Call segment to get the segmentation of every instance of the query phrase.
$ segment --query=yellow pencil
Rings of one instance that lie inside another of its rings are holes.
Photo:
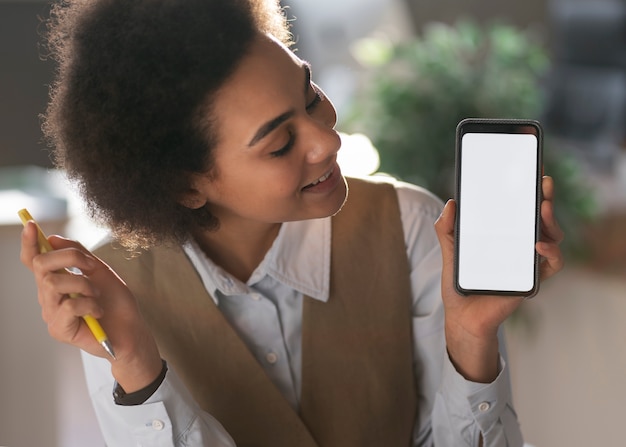
[[[111,344],[106,334],[96,318],[90,315],[86,315],[82,317],[90,330],[96,339],[103,347],[110,356],[114,359],[116,358]],[[26,209],[20,209],[18,214],[24,226],[30,221],[34,222],[37,228],[39,249],[42,254],[53,250],[47,238],[37,223]],[[77,298],[79,294],[69,294],[70,298]],[[69,274],[69,271],[63,270],[65,272]]]

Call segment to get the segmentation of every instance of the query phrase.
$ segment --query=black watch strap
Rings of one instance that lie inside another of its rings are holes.
[[[162,383],[166,375],[167,369],[167,363],[162,359],[162,369],[158,377],[151,383],[147,386],[137,391],[130,393],[126,393],[120,385],[116,382],[114,383],[113,396],[115,404],[125,406],[142,405],[147,399],[153,395]]]

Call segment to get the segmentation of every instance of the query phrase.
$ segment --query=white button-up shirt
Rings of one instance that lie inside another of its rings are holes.
[[[411,272],[413,303],[413,346],[419,409],[414,432],[414,446],[476,446],[482,432],[484,447],[521,446],[522,440],[516,416],[511,405],[511,393],[505,361],[501,358],[501,373],[490,385],[467,382],[452,366],[445,349],[443,306],[440,293],[441,255],[433,224],[441,210],[441,202],[423,189],[399,181],[396,186]],[[210,295],[277,387],[295,410],[299,406],[301,382],[301,331],[303,295],[322,301],[328,301],[330,272],[331,228],[330,218],[284,223],[272,247],[246,283],[241,282],[208,259],[195,243],[187,244],[184,249]],[[111,446],[235,446],[234,442],[217,421],[198,407],[173,370],[169,370],[160,388],[143,405],[128,407],[115,405],[112,398],[113,379],[108,361],[83,354],[88,386],[106,442]]]

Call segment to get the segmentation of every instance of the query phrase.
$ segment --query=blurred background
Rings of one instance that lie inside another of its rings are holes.
[[[292,20],[298,55],[313,63],[315,80],[336,104],[340,118],[338,129],[346,134],[340,160],[345,171],[357,176],[379,171],[425,186],[445,200],[453,194],[454,128],[465,116],[540,119],[545,129],[545,168],[557,184],[557,215],[566,233],[567,266],[561,274],[543,285],[541,295],[525,304],[506,324],[508,348],[515,404],[527,443],[539,447],[622,445],[621,421],[626,393],[626,346],[626,233],[626,0],[347,0],[283,1]],[[78,352],[49,340],[36,299],[36,292],[30,273],[18,262],[20,225],[15,211],[27,206],[48,233],[63,233],[91,245],[103,234],[86,218],[79,199],[60,173],[54,171],[40,133],[38,115],[44,110],[54,66],[39,53],[40,17],[47,16],[47,1],[0,1],[0,301],[0,445],[15,447],[103,445],[86,392]]]

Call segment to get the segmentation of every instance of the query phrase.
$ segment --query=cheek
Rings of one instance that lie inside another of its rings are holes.
[[[227,179],[225,179],[229,189],[238,191],[238,194],[258,203],[271,201],[278,198],[287,198],[298,192],[301,185],[301,174],[295,163],[290,160],[290,155],[282,158],[262,160],[244,160],[233,166]]]
[[[272,167],[275,169],[268,169],[268,174],[266,178],[266,184],[268,185],[268,189],[272,190],[278,197],[288,197],[299,191],[301,184],[301,177],[300,172],[294,164],[290,164],[285,160]]]

